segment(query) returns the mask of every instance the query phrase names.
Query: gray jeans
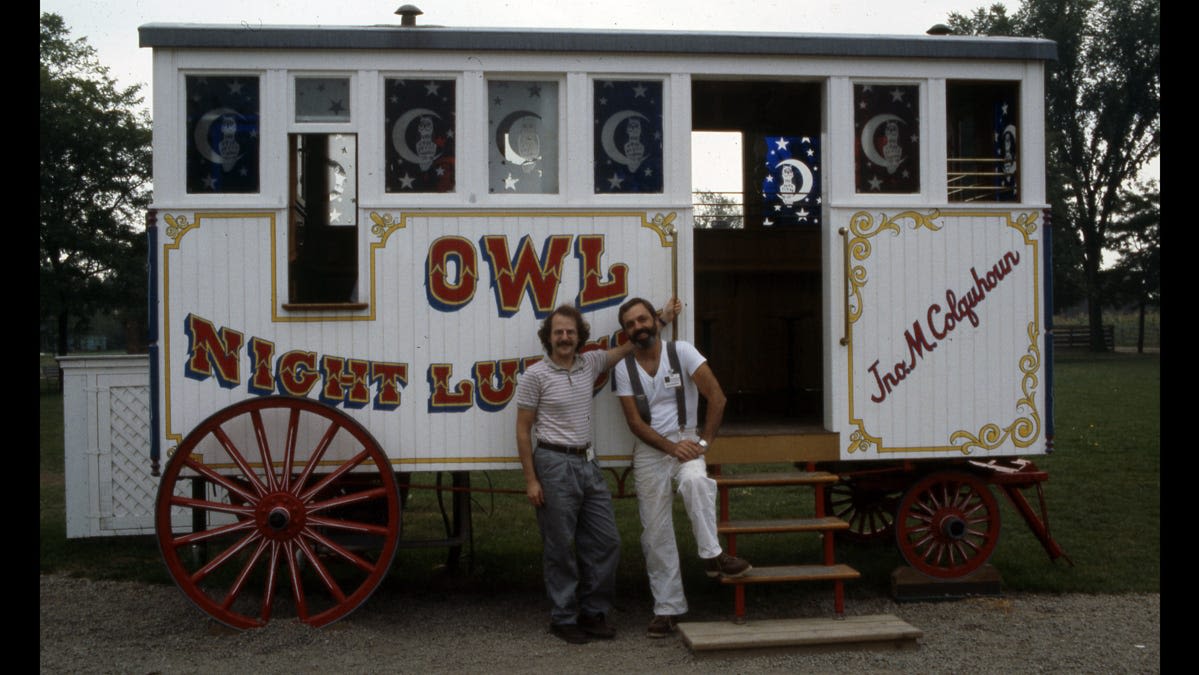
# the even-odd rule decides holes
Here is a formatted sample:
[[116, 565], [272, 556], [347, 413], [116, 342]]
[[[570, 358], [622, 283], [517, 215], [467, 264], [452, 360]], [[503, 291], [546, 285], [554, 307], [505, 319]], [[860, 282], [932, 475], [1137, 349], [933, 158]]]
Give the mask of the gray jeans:
[[543, 573], [547, 593], [552, 603], [551, 624], [576, 624], [579, 613], [607, 615], [611, 609], [620, 548], [620, 537], [616, 527], [610, 491], [598, 465], [581, 457], [538, 447], [534, 454], [534, 466], [544, 494], [545, 504], [536, 510], [543, 543]]

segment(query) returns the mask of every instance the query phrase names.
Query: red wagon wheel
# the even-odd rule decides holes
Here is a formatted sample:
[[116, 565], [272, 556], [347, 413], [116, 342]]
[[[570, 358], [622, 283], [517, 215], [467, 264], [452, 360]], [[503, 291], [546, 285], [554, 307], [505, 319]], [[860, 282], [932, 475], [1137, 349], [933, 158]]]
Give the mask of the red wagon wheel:
[[899, 549], [909, 564], [927, 575], [940, 578], [957, 578], [973, 572], [986, 562], [995, 549], [1000, 532], [1000, 517], [997, 502], [986, 484], [976, 477], [966, 473], [945, 471], [928, 475], [909, 488], [900, 503], [895, 528]]
[[825, 487], [824, 493], [825, 511], [828, 515], [840, 518], [848, 523], [849, 529], [837, 531], [837, 535], [849, 541], [864, 543], [876, 542], [891, 537], [894, 531], [895, 514], [903, 491], [896, 489], [869, 485], [864, 482], [851, 479]]
[[308, 625], [322, 626], [346, 616], [365, 601], [389, 572], [399, 542], [400, 510], [397, 486], [388, 458], [365, 427], [338, 410], [309, 399], [276, 396], [251, 399], [232, 405], [209, 417], [183, 439], [166, 465], [157, 496], [156, 529], [160, 550], [175, 584], [202, 610], [224, 624], [241, 629], [264, 626], [274, 616], [292, 615]]

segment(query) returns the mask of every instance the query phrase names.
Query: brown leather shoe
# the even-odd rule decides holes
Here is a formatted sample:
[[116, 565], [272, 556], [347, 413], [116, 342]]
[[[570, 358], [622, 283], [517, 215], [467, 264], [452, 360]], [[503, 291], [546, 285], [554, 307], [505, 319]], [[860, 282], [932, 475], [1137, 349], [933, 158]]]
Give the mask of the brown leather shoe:
[[742, 576], [753, 567], [749, 562], [741, 558], [721, 552], [717, 557], [704, 560], [705, 566], [705, 573], [710, 577], [715, 578], [721, 576], [735, 578]]
[[667, 615], [655, 615], [649, 624], [647, 631], [647, 637], [652, 638], [663, 638], [667, 637], [674, 632], [676, 625], [676, 617]]
[[606, 618], [603, 614], [598, 614], [591, 616], [584, 614], [580, 614], [578, 621], [578, 627], [585, 633], [592, 638], [605, 639], [613, 639], [615, 636], [615, 630], [611, 625], [607, 623]]
[[572, 644], [584, 644], [589, 642], [589, 636], [576, 624], [551, 624], [550, 629], [551, 633], [563, 640]]

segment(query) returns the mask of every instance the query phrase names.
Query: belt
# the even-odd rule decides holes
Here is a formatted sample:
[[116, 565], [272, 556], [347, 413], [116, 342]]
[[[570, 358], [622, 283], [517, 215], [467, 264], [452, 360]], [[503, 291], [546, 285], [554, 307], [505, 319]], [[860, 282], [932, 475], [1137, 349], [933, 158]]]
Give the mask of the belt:
[[585, 456], [589, 447], [589, 444], [583, 446], [577, 447], [560, 445], [548, 442], [540, 441], [537, 446], [551, 450], [567, 454]]

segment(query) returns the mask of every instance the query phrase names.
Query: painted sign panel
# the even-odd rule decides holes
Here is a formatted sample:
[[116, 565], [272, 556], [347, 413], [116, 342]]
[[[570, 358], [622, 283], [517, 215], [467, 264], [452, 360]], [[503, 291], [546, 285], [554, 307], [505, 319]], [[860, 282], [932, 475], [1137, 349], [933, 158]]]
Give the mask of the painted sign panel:
[[958, 213], [947, 215], [911, 211], [893, 214], [858, 212], [847, 231], [847, 326], [849, 330], [849, 423], [842, 454], [847, 459], [1001, 455], [1040, 451], [1044, 444], [1044, 359], [1042, 350], [1040, 230], [1036, 213]]
[[[210, 414], [246, 398], [270, 395], [306, 396], [337, 407], [367, 427], [399, 469], [516, 468], [514, 392], [520, 373], [545, 355], [536, 335], [539, 322], [561, 303], [577, 305], [593, 328], [588, 349], [605, 348], [619, 337], [616, 307], [628, 298], [643, 294], [657, 302], [672, 293], [673, 214], [616, 213], [367, 213], [373, 226], [360, 295], [368, 308], [291, 313], [282, 307], [286, 282], [286, 249], [282, 213], [169, 214], [159, 260], [163, 448], [171, 448]], [[633, 442], [605, 376], [596, 382], [596, 446], [602, 462], [627, 461]]]

